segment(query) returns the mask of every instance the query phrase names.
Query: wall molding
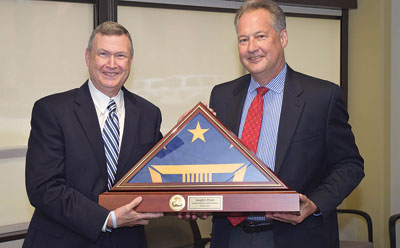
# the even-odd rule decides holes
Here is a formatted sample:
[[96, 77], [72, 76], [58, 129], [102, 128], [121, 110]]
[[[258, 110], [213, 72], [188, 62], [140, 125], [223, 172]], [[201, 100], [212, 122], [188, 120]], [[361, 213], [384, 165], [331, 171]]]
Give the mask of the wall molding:
[[0, 226], [0, 243], [12, 241], [22, 239], [24, 239], [26, 235], [29, 224], [29, 222], [24, 222], [26, 223], [20, 223], [9, 225], [4, 226]]
[[[221, 8], [227, 8], [238, 9], [242, 4], [245, 0], [119, 0], [120, 3], [126, 2], [139, 3], [157, 4], [174, 5], [181, 5], [202, 7]], [[337, 9], [339, 10], [344, 9], [353, 9], [357, 8], [357, 0], [276, 0], [276, 2], [282, 5], [293, 6], [298, 6], [318, 8]]]
[[0, 159], [8, 159], [26, 157], [27, 147], [26, 145], [23, 146], [10, 147], [0, 148]]

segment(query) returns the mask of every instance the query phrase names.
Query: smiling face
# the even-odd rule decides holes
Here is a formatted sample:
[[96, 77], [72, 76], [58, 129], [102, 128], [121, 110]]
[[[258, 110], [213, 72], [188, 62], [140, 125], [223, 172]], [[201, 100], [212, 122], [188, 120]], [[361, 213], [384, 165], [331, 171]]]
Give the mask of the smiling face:
[[111, 98], [112, 97], [116, 96], [129, 76], [132, 61], [133, 57], [130, 51], [130, 41], [127, 35], [104, 35], [98, 32], [93, 41], [93, 45], [91, 50], [87, 49], [85, 54], [87, 67], [88, 66], [90, 77], [95, 87], [104, 94]]
[[240, 60], [243, 65], [250, 73], [255, 80], [262, 85], [266, 84], [274, 78], [283, 68], [285, 64], [284, 49], [287, 44], [287, 33], [285, 28], [278, 33], [274, 28], [270, 13], [266, 10], [262, 8], [246, 11], [239, 19], [237, 32], [238, 34], [238, 44]]

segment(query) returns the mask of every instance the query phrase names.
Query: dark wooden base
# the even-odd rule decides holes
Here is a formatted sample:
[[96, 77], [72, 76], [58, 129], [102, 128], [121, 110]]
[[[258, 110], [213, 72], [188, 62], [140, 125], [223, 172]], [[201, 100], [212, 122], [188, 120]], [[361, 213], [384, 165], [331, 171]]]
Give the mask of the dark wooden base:
[[[204, 192], [159, 192], [108, 192], [104, 193], [99, 196], [99, 204], [109, 210], [113, 210], [128, 203], [140, 195], [143, 199], [142, 203], [134, 210], [138, 212], [162, 212], [167, 213], [190, 212], [225, 213], [247, 213], [284, 212], [299, 213], [300, 209], [299, 193], [292, 191], [248, 191]], [[201, 199], [206, 199], [221, 196], [221, 201], [222, 209], [214, 209], [210, 210], [203, 206], [204, 209], [188, 210], [188, 200], [189, 196]], [[180, 210], [173, 210], [170, 206], [170, 199], [175, 195], [181, 195], [185, 200], [185, 206]]]

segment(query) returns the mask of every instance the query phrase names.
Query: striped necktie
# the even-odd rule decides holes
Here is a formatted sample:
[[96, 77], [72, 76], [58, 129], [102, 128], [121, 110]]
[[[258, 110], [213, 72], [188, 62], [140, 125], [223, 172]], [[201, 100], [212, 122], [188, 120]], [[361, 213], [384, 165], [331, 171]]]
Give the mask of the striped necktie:
[[115, 176], [117, 169], [118, 160], [119, 152], [119, 122], [118, 117], [116, 111], [116, 105], [115, 100], [111, 99], [107, 107], [109, 113], [104, 126], [102, 135], [103, 137], [105, 153], [106, 157], [106, 161], [108, 176], [108, 190], [111, 189], [115, 181]]

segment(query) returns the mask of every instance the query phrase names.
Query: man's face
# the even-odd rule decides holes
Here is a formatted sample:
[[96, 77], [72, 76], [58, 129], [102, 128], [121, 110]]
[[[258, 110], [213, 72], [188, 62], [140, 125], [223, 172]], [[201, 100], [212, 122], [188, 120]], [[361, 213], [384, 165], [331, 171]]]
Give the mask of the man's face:
[[130, 52], [130, 42], [128, 36], [124, 35], [104, 35], [98, 32], [93, 41], [92, 51], [87, 50], [85, 55], [87, 67], [88, 66], [90, 77], [95, 87], [104, 94], [110, 97], [116, 96], [123, 85], [129, 76], [132, 59], [132, 55]]
[[264, 85], [274, 78], [282, 69], [285, 63], [284, 52], [287, 42], [287, 36], [286, 29], [283, 29], [279, 34], [273, 27], [273, 22], [269, 12], [264, 9], [257, 9], [255, 10], [250, 10], [244, 13], [239, 20], [237, 34], [238, 32], [238, 44], [240, 60], [243, 65], [255, 79], [260, 84]]

